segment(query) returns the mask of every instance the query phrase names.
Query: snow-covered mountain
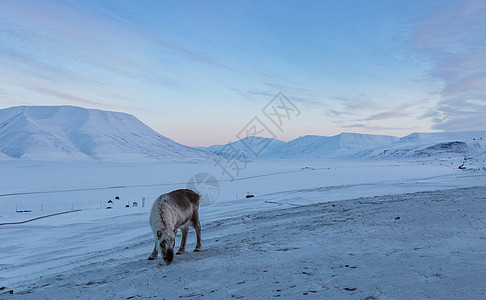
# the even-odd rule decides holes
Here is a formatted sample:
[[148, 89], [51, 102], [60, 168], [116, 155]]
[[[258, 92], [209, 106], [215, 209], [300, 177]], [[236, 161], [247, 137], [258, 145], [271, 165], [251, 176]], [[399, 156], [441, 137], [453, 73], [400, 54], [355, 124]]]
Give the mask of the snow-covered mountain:
[[292, 158], [296, 157], [303, 158], [319, 158], [323, 157], [332, 158], [341, 158], [357, 152], [389, 144], [397, 140], [399, 138], [392, 136], [351, 133], [342, 133], [331, 137], [311, 135], [300, 137], [288, 142], [281, 146], [269, 152], [266, 156], [277, 158]]
[[236, 152], [239, 153], [243, 152], [246, 156], [249, 159], [261, 156], [273, 151], [278, 148], [286, 144], [285, 142], [280, 140], [253, 136], [249, 136], [237, 141], [222, 145], [215, 145], [207, 147], [202, 147], [196, 148], [203, 150], [219, 155], [230, 157], [234, 156]]
[[[271, 159], [290, 158], [319, 158], [323, 157], [330, 158], [342, 158], [366, 149], [370, 149], [389, 144], [399, 139], [393, 136], [363, 134], [353, 133], [342, 133], [338, 135], [329, 137], [325, 136], [309, 135], [305, 136], [286, 142], [274, 139], [258, 137], [247, 137], [235, 142], [224, 145], [216, 145], [208, 147], [200, 147], [199, 149], [211, 152], [218, 155], [231, 156], [233, 151], [243, 151], [250, 159], [255, 157]], [[255, 153], [259, 154], [256, 157]]]
[[257, 157], [267, 159], [283, 159], [302, 158], [307, 159], [320, 158], [343, 159], [412, 159], [433, 157], [434, 158], [486, 158], [486, 131], [472, 131], [470, 132], [448, 132], [426, 133], [413, 133], [402, 138], [392, 136], [350, 133], [342, 133], [331, 137], [312, 135], [303, 136], [288, 142], [264, 138], [250, 137], [225, 145], [219, 145], [198, 148], [219, 155], [231, 156], [236, 151], [242, 151], [250, 158], [254, 157], [246, 145], [253, 149], [262, 149]]
[[37, 160], [79, 160], [136, 161], [152, 160], [157, 161], [182, 161], [203, 160], [210, 157], [209, 153], [179, 144], [153, 130], [132, 115], [124, 113], [81, 108], [72, 106], [20, 106], [0, 110], [0, 151], [9, 157]]
[[382, 158], [416, 158], [439, 157], [474, 157], [483, 155], [486, 150], [486, 131], [467, 131], [465, 132], [448, 132], [426, 133], [413, 133], [385, 146], [360, 152], [357, 156], [363, 157]]
[[346, 159], [351, 158], [368, 159], [415, 158], [441, 157], [446, 158], [457, 157], [486, 158], [486, 131], [422, 133], [414, 133], [399, 139], [393, 136], [350, 133], [342, 133], [331, 137], [311, 135], [300, 137], [288, 142], [268, 138], [250, 137], [225, 145], [216, 145], [208, 147], [193, 148], [179, 144], [159, 134], [130, 114], [69, 106], [20, 106], [0, 110], [0, 161], [19, 158], [37, 160], [74, 160], [139, 161], [192, 161], [209, 159], [213, 154], [232, 156], [243, 151], [248, 159], [259, 158], [267, 159], [320, 158]]

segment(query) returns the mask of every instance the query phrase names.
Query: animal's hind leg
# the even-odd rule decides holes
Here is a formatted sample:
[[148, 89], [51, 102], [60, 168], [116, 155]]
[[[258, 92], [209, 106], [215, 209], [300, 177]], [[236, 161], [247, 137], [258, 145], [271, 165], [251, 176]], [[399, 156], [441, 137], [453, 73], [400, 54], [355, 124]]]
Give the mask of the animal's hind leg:
[[183, 228], [181, 228], [182, 233], [182, 237], [180, 246], [178, 252], [177, 251], [176, 255], [183, 254], [185, 251], [185, 249], [187, 238], [189, 228], [187, 227]]
[[158, 256], [157, 244], [155, 244], [154, 249], [150, 256], [149, 256], [148, 260], [155, 260]]
[[196, 212], [193, 217], [193, 225], [196, 232], [197, 241], [195, 250], [193, 251], [198, 252], [201, 250], [202, 250], [201, 239], [201, 227], [198, 216], [198, 213]]
[[196, 252], [200, 252], [198, 251], [202, 250], [201, 239], [201, 226], [198, 221], [198, 224], [194, 226], [196, 233], [197, 240], [196, 247], [194, 251]]

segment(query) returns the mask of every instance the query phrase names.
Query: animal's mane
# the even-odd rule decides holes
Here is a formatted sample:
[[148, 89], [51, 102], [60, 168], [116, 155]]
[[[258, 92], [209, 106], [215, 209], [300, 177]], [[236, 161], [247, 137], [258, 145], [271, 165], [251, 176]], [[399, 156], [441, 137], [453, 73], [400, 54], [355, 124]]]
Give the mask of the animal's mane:
[[160, 198], [158, 203], [159, 207], [158, 212], [159, 212], [158, 216], [160, 223], [163, 227], [163, 229], [168, 229], [168, 224], [172, 224], [173, 223], [172, 216], [173, 216], [169, 206], [167, 205], [162, 205], [167, 196], [166, 197]]

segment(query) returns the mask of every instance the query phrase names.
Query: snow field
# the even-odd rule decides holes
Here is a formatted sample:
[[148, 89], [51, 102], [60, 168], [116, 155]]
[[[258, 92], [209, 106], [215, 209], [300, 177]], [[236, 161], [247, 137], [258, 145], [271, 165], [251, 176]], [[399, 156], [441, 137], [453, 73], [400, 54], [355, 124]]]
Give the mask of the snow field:
[[[232, 182], [220, 174], [212, 165], [201, 163], [64, 163], [21, 161], [2, 162], [0, 223], [17, 221], [70, 208], [72, 201], [80, 211], [38, 220], [24, 224], [0, 226], [0, 283], [15, 292], [12, 297], [61, 298], [78, 296], [82, 298], [148, 298], [163, 294], [167, 298], [210, 296], [217, 298], [240, 297], [267, 298], [273, 295], [283, 297], [339, 297], [412, 298], [451, 294], [477, 296], [482, 292], [474, 287], [485, 265], [483, 219], [486, 180], [486, 172], [463, 171], [451, 166], [432, 162], [425, 163], [334, 161], [263, 161], [251, 163], [238, 180]], [[204, 252], [179, 255], [169, 267], [145, 261], [154, 246], [147, 218], [152, 202], [160, 194], [178, 188], [184, 188], [188, 178], [197, 172], [210, 172], [220, 180], [220, 196], [214, 204], [200, 208]], [[15, 213], [15, 207], [36, 208], [40, 199], [47, 206], [43, 212], [33, 209], [32, 213]], [[121, 198], [112, 209], [99, 208], [99, 202], [114, 198], [116, 194]], [[124, 207], [125, 201], [139, 200], [146, 196], [146, 207]], [[190, 229], [187, 251], [195, 246], [194, 231]], [[255, 193], [255, 198], [245, 199], [246, 192]], [[469, 259], [478, 263], [472, 265], [464, 263]], [[309, 165], [315, 170], [301, 170]], [[465, 291], [460, 290], [460, 284], [465, 284]]]
[[[169, 299], [210, 297], [215, 299], [226, 298], [258, 298], [280, 297], [289, 299], [302, 298], [331, 298], [374, 299], [387, 298], [414, 299], [425, 298], [456, 299], [460, 298], [477, 299], [485, 296], [483, 279], [486, 274], [486, 230], [483, 225], [486, 206], [486, 187], [460, 189], [364, 198], [267, 211], [203, 223], [203, 251], [199, 253], [189, 252], [177, 257], [171, 265], [146, 260], [153, 242], [150, 235], [135, 236], [123, 246], [113, 245], [108, 253], [94, 251], [72, 258], [76, 261], [92, 262], [29, 282], [24, 282], [10, 298], [60, 299], [70, 297], [97, 299], [117, 298], [132, 299], [164, 298]], [[190, 230], [188, 250], [195, 246], [194, 233]], [[58, 260], [52, 256], [46, 260]]]

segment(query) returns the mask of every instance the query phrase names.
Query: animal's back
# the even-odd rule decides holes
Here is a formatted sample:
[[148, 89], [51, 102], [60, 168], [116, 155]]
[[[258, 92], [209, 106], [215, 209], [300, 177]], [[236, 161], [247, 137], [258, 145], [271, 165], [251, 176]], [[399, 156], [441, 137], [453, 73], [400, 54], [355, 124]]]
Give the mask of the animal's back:
[[199, 204], [200, 195], [197, 193], [189, 189], [180, 189], [171, 192], [167, 194], [176, 199], [180, 199], [187, 198], [192, 204], [197, 205]]
[[[170, 218], [171, 220], [179, 214], [177, 213], [173, 216], [169, 211], [177, 211], [183, 213], [184, 211], [192, 213], [194, 210], [198, 211], [200, 195], [195, 192], [191, 190], [187, 189], [181, 189], [160, 195], [154, 202], [151, 212], [149, 221], [152, 228], [156, 228], [158, 224], [166, 223], [169, 220], [163, 220], [162, 215], [166, 214], [165, 219]], [[171, 206], [171, 209], [167, 208], [167, 205]], [[166, 212], [164, 213], [164, 209]]]

